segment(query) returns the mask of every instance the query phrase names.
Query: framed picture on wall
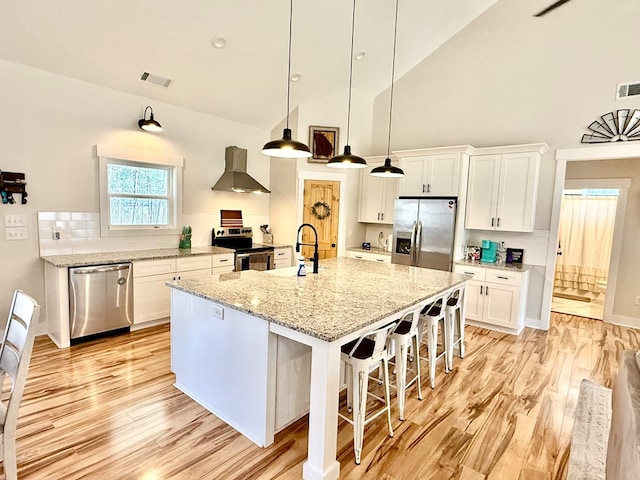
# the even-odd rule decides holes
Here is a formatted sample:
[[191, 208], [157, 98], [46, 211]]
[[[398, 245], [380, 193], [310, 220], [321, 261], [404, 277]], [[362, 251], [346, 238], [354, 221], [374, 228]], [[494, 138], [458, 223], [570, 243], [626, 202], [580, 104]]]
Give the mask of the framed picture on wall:
[[309, 144], [312, 155], [307, 161], [311, 163], [326, 163], [337, 154], [339, 147], [338, 141], [339, 137], [339, 127], [309, 126]]

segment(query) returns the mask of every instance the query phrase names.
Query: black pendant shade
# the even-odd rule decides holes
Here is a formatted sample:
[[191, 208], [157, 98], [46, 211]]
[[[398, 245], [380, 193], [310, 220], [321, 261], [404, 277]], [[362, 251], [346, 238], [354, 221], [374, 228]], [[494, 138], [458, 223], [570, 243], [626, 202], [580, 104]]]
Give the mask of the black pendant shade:
[[[148, 106], [144, 109], [143, 118], [138, 121], [138, 127], [146, 131], [154, 132], [158, 132], [162, 131], [162, 127], [159, 122], [157, 122], [154, 118], [152, 107]], [[146, 119], [147, 110], [150, 110], [150, 114], [149, 119]]]
[[327, 167], [336, 168], [352, 169], [359, 168], [365, 168], [367, 164], [364, 158], [358, 156], [351, 153], [351, 148], [349, 145], [345, 145], [343, 154], [334, 157], [326, 163]]
[[394, 35], [392, 61], [390, 98], [388, 131], [387, 154], [384, 165], [374, 168], [370, 173], [371, 176], [396, 178], [405, 176], [403, 170], [392, 165], [391, 166], [390, 151], [391, 130], [393, 103], [394, 83], [395, 65], [395, 59], [397, 36], [398, 10], [398, 0], [396, 0], [394, 27]]
[[356, 0], [353, 0], [352, 21], [351, 37], [350, 60], [349, 85], [347, 121], [347, 136], [343, 154], [335, 156], [328, 161], [327, 166], [333, 168], [342, 168], [346, 169], [365, 168], [367, 164], [364, 158], [352, 154], [349, 142], [350, 124], [351, 102], [352, 89], [353, 67], [354, 34], [355, 30], [355, 18]]
[[261, 152], [262, 154], [274, 157], [287, 158], [306, 158], [312, 156], [309, 147], [303, 143], [292, 139], [291, 135], [291, 131], [289, 128], [285, 128], [283, 132], [283, 138], [278, 140], [273, 140], [266, 143]]
[[305, 144], [292, 139], [291, 132], [289, 125], [290, 96], [291, 78], [291, 54], [292, 34], [293, 0], [290, 0], [289, 25], [288, 58], [287, 89], [286, 120], [286, 126], [283, 131], [283, 138], [279, 140], [273, 140], [266, 143], [261, 151], [262, 154], [272, 157], [285, 158], [307, 158], [312, 156], [309, 147]]
[[388, 156], [385, 160], [384, 165], [376, 167], [370, 172], [370, 176], [385, 177], [403, 177], [404, 175], [403, 170], [391, 164], [391, 160]]

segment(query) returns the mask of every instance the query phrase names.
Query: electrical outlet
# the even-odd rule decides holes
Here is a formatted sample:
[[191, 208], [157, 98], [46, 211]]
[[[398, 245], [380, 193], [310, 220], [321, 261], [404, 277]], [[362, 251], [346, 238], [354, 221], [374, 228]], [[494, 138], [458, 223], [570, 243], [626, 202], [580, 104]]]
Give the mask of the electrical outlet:
[[640, 306], [640, 296], [635, 296], [635, 305], [636, 305]]
[[222, 320], [224, 319], [224, 309], [220, 306], [216, 305], [212, 305], [212, 313], [215, 318], [218, 318]]
[[27, 227], [6, 227], [5, 230], [5, 240], [22, 240], [27, 239]]
[[52, 234], [52, 238], [55, 240], [60, 240], [61, 238], [61, 232], [58, 230], [53, 230]]
[[6, 227], [25, 227], [27, 224], [27, 216], [24, 214], [10, 214], [5, 215], [4, 224]]

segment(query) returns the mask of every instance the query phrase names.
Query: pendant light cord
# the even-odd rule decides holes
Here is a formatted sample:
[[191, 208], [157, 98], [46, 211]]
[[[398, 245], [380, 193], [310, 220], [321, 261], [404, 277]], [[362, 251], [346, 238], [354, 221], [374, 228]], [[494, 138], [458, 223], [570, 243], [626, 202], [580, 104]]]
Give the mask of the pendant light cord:
[[351, 100], [352, 90], [353, 63], [354, 40], [355, 22], [356, 0], [353, 0], [352, 19], [351, 38], [350, 61], [349, 83], [348, 104], [347, 132], [346, 145], [349, 145], [350, 125]]
[[289, 129], [289, 122], [290, 100], [291, 78], [291, 62], [292, 40], [292, 27], [293, 5], [293, 0], [290, 0], [289, 32], [288, 53], [288, 63], [287, 86], [287, 98], [286, 121], [286, 128]]
[[390, 145], [391, 135], [392, 117], [393, 101], [395, 69], [396, 48], [397, 36], [398, 12], [398, 6], [399, 0], [396, 0], [395, 14], [394, 31], [394, 36], [392, 58], [392, 69], [391, 78], [390, 99], [389, 116], [388, 135], [388, 139], [387, 158], [390, 158]]

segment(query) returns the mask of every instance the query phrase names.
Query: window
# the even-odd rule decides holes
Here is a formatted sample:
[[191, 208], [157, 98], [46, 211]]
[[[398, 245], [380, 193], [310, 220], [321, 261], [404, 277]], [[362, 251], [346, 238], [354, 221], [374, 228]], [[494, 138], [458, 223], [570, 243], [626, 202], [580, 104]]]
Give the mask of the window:
[[122, 149], [98, 146], [100, 170], [101, 216], [101, 236], [150, 235], [179, 233], [178, 229], [181, 207], [181, 181], [182, 159], [167, 161], [166, 155], [161, 155], [157, 158], [150, 152], [140, 152]]

